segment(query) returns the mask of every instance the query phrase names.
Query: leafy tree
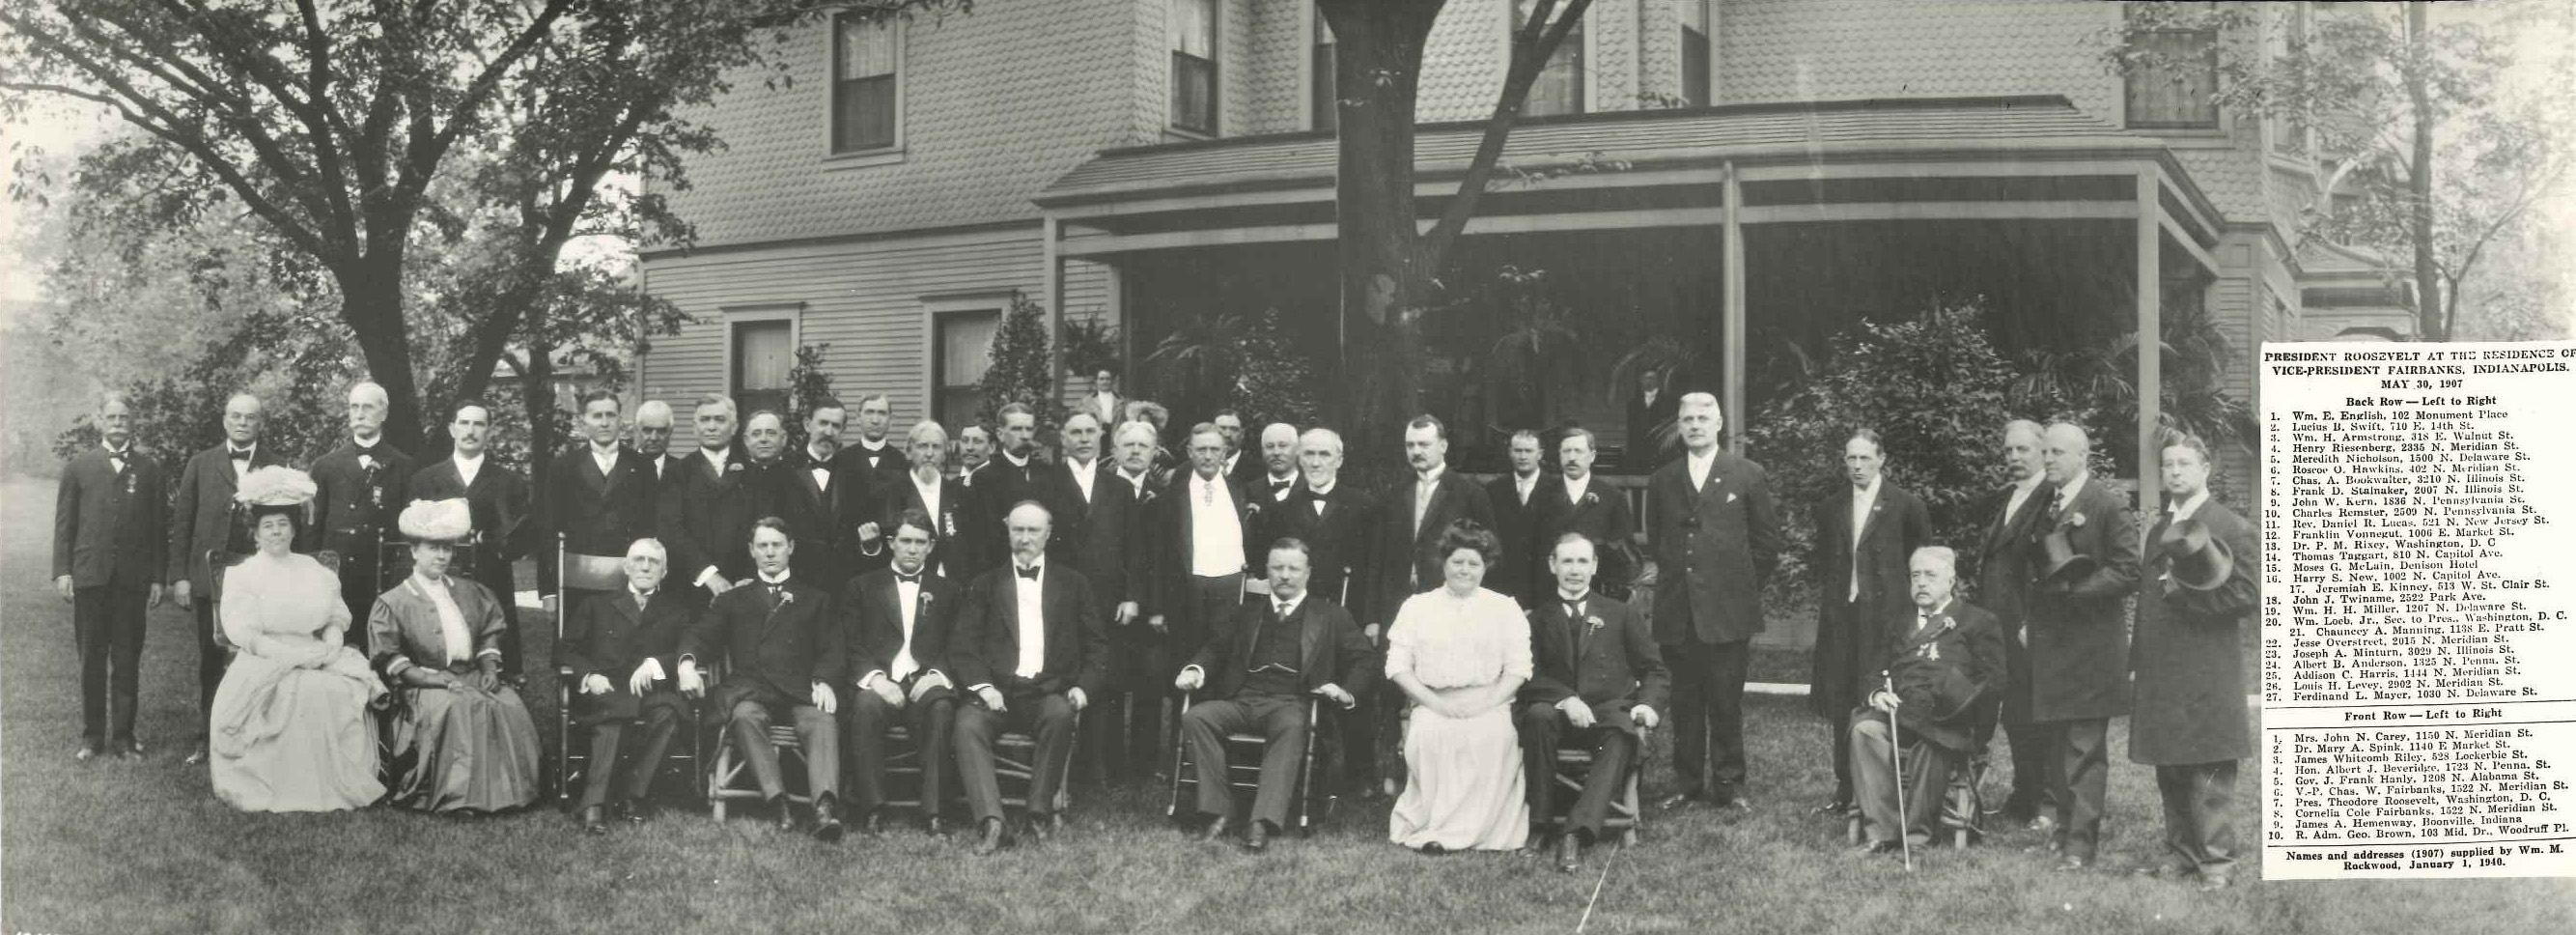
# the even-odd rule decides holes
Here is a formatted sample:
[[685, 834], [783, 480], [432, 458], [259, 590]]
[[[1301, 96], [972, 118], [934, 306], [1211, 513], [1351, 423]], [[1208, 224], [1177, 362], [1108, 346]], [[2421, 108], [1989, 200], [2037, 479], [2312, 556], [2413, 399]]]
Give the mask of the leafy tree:
[[1043, 307], [1023, 294], [1015, 294], [988, 349], [989, 365], [979, 384], [983, 401], [977, 417], [989, 424], [999, 425], [999, 409], [1012, 402], [1022, 403], [1035, 409], [1041, 441], [1051, 439], [1057, 418], [1051, 357]]
[[794, 354], [795, 362], [786, 375], [788, 394], [786, 419], [789, 451], [800, 450], [808, 440], [805, 427], [816, 405], [825, 398], [831, 396], [834, 377], [826, 363], [830, 342], [799, 345]]

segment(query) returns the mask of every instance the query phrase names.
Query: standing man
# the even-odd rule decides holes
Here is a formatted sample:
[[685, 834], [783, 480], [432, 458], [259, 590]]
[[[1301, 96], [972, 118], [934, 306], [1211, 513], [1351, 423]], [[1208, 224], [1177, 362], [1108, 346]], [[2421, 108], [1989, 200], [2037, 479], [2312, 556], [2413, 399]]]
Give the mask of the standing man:
[[[1490, 530], [1495, 524], [1494, 510], [1485, 490], [1447, 470], [1445, 424], [1427, 413], [1410, 420], [1402, 436], [1406, 459], [1413, 472], [1412, 483], [1399, 485], [1384, 496], [1369, 537], [1369, 568], [1363, 581], [1365, 634], [1383, 650], [1383, 635], [1407, 597], [1440, 587], [1445, 579], [1438, 544], [1443, 531], [1458, 519], [1469, 519]], [[1382, 764], [1400, 761], [1392, 750], [1377, 747], [1382, 728], [1392, 729], [1403, 700], [1390, 683], [1382, 683], [1376, 698], [1365, 699], [1344, 745], [1354, 773], [1375, 772], [1379, 783], [1363, 788], [1364, 797], [1395, 796], [1394, 777], [1385, 775]]]
[[[586, 442], [557, 456], [548, 473], [545, 493], [539, 505], [548, 542], [561, 542], [567, 571], [588, 565], [603, 573], [615, 567], [617, 577], [632, 579], [630, 545], [653, 534], [658, 512], [658, 484], [652, 460], [620, 444], [620, 398], [608, 389], [592, 389], [581, 396], [581, 428]], [[581, 601], [618, 591], [577, 588], [556, 580], [557, 569], [551, 555], [541, 555], [537, 565], [539, 582], [550, 612], [570, 615]], [[657, 559], [653, 576], [656, 586], [668, 567], [666, 554]], [[584, 574], [585, 580], [602, 580], [602, 575]]]
[[1580, 871], [1582, 850], [1603, 834], [1610, 802], [1622, 787], [1627, 770], [1642, 767], [1643, 731], [1657, 725], [1669, 691], [1669, 678], [1646, 621], [1625, 604], [1597, 593], [1591, 587], [1596, 563], [1594, 543], [1572, 532], [1556, 542], [1547, 563], [1554, 583], [1552, 599], [1539, 600], [1531, 612], [1534, 676], [1519, 692], [1523, 707], [1519, 722], [1532, 825], [1554, 818], [1556, 755], [1563, 737], [1593, 749], [1593, 762], [1555, 844], [1558, 870], [1568, 873]]
[[837, 399], [826, 397], [814, 403], [806, 418], [806, 445], [787, 456], [785, 468], [777, 483], [778, 514], [794, 527], [799, 545], [794, 561], [798, 574], [815, 586], [837, 595], [851, 576], [885, 561], [875, 503], [878, 486], [862, 459], [843, 459], [840, 441], [846, 411]]
[[852, 493], [864, 500], [874, 497], [877, 491], [900, 480], [910, 467], [905, 452], [889, 436], [892, 424], [891, 396], [879, 392], [859, 399], [855, 422], [857, 441], [845, 447], [836, 446], [847, 463], [842, 468], [863, 479], [864, 486]]
[[[1038, 456], [1040, 446], [1037, 440], [1035, 411], [1028, 405], [1014, 402], [1003, 406], [998, 413], [997, 441], [1000, 447], [998, 456], [974, 474], [973, 488], [982, 501], [985, 516], [999, 526], [1008, 512], [1022, 500], [1040, 500], [1039, 471], [1042, 463]], [[1004, 533], [998, 529], [991, 532], [994, 541], [1001, 541]]]
[[[692, 622], [690, 612], [675, 601], [662, 598], [659, 592], [667, 567], [666, 550], [653, 538], [637, 538], [628, 544], [621, 562], [625, 588], [580, 602], [567, 620], [556, 656], [559, 666], [572, 671], [574, 722], [588, 725], [592, 738], [577, 815], [586, 833], [605, 834], [612, 788], [618, 791], [616, 809], [624, 820], [640, 824], [651, 817], [650, 789], [673, 738], [688, 719], [689, 711], [668, 673], [676, 671], [680, 645]], [[642, 721], [642, 738], [632, 763], [620, 764], [619, 755], [629, 722]]]
[[467, 499], [472, 517], [473, 564], [461, 572], [491, 590], [498, 599], [506, 627], [499, 640], [503, 675], [516, 680], [524, 670], [520, 622], [516, 612], [514, 562], [530, 552], [532, 535], [542, 524], [526, 524], [531, 514], [531, 487], [523, 476], [501, 465], [488, 463], [484, 457], [490, 428], [490, 406], [475, 398], [456, 402], [448, 429], [454, 445], [450, 458], [422, 466], [411, 478], [409, 499], [435, 501], [460, 498]]
[[971, 489], [979, 471], [991, 462], [996, 446], [992, 429], [981, 422], [972, 422], [959, 429], [957, 439], [958, 481]]
[[1118, 391], [1116, 372], [1112, 368], [1104, 367], [1094, 373], [1091, 380], [1091, 390], [1083, 399], [1080, 408], [1093, 414], [1107, 427], [1120, 422], [1124, 407]]
[[[2134, 594], [2138, 578], [2139, 544], [2125, 498], [2088, 477], [2089, 438], [2081, 427], [2061, 421], [2044, 432], [2043, 469], [2055, 489], [2054, 503], [2027, 545], [2039, 577], [2032, 589], [2025, 633], [2032, 672], [2032, 719], [2047, 736], [2051, 794], [2058, 804], [2057, 827], [2047, 850], [2058, 853], [2058, 871], [2086, 870], [2095, 860], [2107, 789], [2106, 738], [2109, 718], [2128, 713], [2128, 633], [2124, 601]], [[2062, 535], [2060, 561], [2049, 560], [2049, 538]]]
[[1686, 457], [1660, 467], [1649, 480], [1648, 536], [1660, 570], [1651, 618], [1662, 655], [1673, 674], [1676, 731], [1674, 766], [1679, 788], [1660, 803], [1667, 810], [1698, 802], [1741, 811], [1750, 809], [1740, 792], [1748, 774], [1742, 744], [1742, 697], [1751, 639], [1765, 627], [1760, 596], [1782, 546], [1774, 500], [1762, 465], [1718, 448], [1725, 417], [1714, 395], [1696, 391], [1680, 398], [1676, 418]]
[[673, 466], [679, 463], [683, 456], [669, 454], [668, 449], [673, 435], [674, 415], [668, 402], [656, 399], [641, 403], [636, 411], [634, 428], [635, 450], [649, 461], [657, 485], [669, 477]]
[[[1057, 566], [1079, 571], [1091, 587], [1096, 613], [1106, 622], [1109, 633], [1123, 636], [1144, 618], [1154, 580], [1150, 574], [1150, 539], [1141, 520], [1142, 505], [1131, 484], [1117, 481], [1117, 471], [1099, 458], [1101, 426], [1086, 409], [1068, 413], [1061, 429], [1061, 459], [1040, 469], [1042, 500], [1053, 518], [1049, 557]], [[1083, 730], [1090, 742], [1081, 745], [1085, 779], [1104, 783], [1129, 762], [1150, 763], [1155, 758], [1153, 745], [1121, 755], [1116, 741], [1125, 735], [1113, 729], [1119, 706], [1099, 703], [1083, 714]], [[1112, 692], [1120, 682], [1111, 679]]]
[[1079, 572], [1047, 562], [1044, 549], [1051, 537], [1050, 518], [1042, 504], [1024, 500], [1006, 516], [1011, 562], [977, 578], [967, 589], [949, 659], [971, 696], [958, 712], [954, 749], [961, 780], [978, 822], [977, 855], [990, 855], [1003, 844], [1003, 812], [992, 748], [1002, 732], [1015, 728], [1034, 736], [1036, 747], [1028, 800], [1027, 832], [1041, 840], [1065, 830], [1061, 817], [1053, 812], [1076, 728], [1076, 716], [1106, 679], [1106, 641], [1089, 586]]
[[909, 469], [903, 478], [880, 492], [878, 513], [870, 514], [882, 530], [891, 530], [894, 521], [907, 511], [918, 510], [931, 525], [936, 547], [927, 560], [930, 573], [960, 587], [998, 562], [1001, 548], [985, 531], [999, 523], [984, 521], [977, 503], [961, 479], [943, 477], [941, 472], [947, 449], [947, 436], [940, 424], [923, 419], [906, 433]]
[[774, 719], [791, 718], [803, 756], [811, 800], [804, 825], [817, 840], [836, 843], [844, 832], [837, 810], [838, 766], [837, 686], [847, 677], [843, 627], [833, 611], [832, 595], [792, 577], [791, 560], [794, 544], [789, 526], [774, 516], [757, 519], [748, 538], [756, 579], [717, 596], [682, 639], [677, 677], [680, 692], [693, 697], [708, 693], [696, 660], [701, 657], [725, 661], [724, 677], [709, 699], [713, 710], [726, 713], [728, 732], [747, 761], [781, 831], [797, 831], [798, 821], [787, 798], [777, 751], [768, 735]]
[[1524, 428], [1513, 433], [1508, 442], [1507, 452], [1512, 473], [1492, 479], [1484, 487], [1495, 514], [1493, 528], [1502, 547], [1502, 559], [1487, 572], [1485, 587], [1520, 600], [1527, 608], [1537, 596], [1532, 585], [1532, 570], [1542, 567], [1543, 557], [1538, 554], [1537, 509], [1542, 479], [1542, 446], [1538, 433]]
[[921, 780], [920, 807], [930, 833], [941, 833], [940, 813], [951, 754], [957, 696], [946, 662], [961, 586], [927, 571], [933, 550], [943, 547], [929, 514], [909, 507], [889, 519], [891, 566], [868, 571], [850, 582], [839, 605], [849, 663], [845, 670], [857, 674], [845, 728], [848, 758], [845, 779], [862, 828], [872, 835], [882, 831], [887, 776], [885, 732], [898, 724], [906, 726], [915, 748]]
[[[1900, 835], [1923, 847], [1943, 812], [1950, 775], [1970, 754], [1974, 740], [1975, 709], [1984, 707], [2000, 676], [2002, 636], [1990, 613], [1955, 598], [1955, 554], [1948, 547], [1928, 546], [1914, 552], [1909, 560], [1910, 607], [1898, 604], [1886, 618], [1874, 676], [1878, 683], [1865, 695], [1867, 706], [1849, 716], [1853, 724], [1842, 742], [1855, 769], [1856, 793], [1866, 854], [1901, 850]], [[1892, 751], [1902, 746], [1902, 775]], [[1907, 804], [1902, 814], [1897, 807], [1900, 798]]]
[[1883, 479], [1884, 444], [1876, 431], [1859, 427], [1845, 440], [1843, 462], [1849, 487], [1827, 497], [1814, 511], [1819, 525], [1809, 566], [1816, 570], [1819, 616], [1813, 653], [1809, 697], [1811, 710], [1827, 722], [1836, 782], [1832, 798], [1815, 809], [1815, 814], [1845, 815], [1854, 804], [1849, 740], [1851, 715], [1880, 684], [1878, 675], [1888, 647], [1884, 630], [1907, 604], [1909, 557], [1929, 541], [1928, 510], [1918, 496]]
[[1266, 473], [1254, 491], [1265, 496], [1269, 503], [1276, 505], [1285, 504], [1296, 490], [1299, 478], [1297, 453], [1299, 436], [1296, 428], [1286, 423], [1270, 423], [1263, 430], [1259, 441]]
[[[1100, 752], [1095, 761], [1113, 768], [1123, 765], [1132, 776], [1151, 775], [1161, 752], [1162, 703], [1170, 694], [1166, 681], [1175, 664], [1168, 646], [1169, 634], [1151, 622], [1162, 612], [1165, 546], [1157, 537], [1162, 535], [1160, 499], [1167, 491], [1154, 482], [1153, 467], [1159, 443], [1151, 423], [1132, 421], [1119, 425], [1115, 438], [1116, 469], [1104, 478], [1100, 500], [1113, 504], [1120, 521], [1121, 548], [1129, 560], [1123, 600], [1111, 605], [1107, 689], [1085, 716], [1086, 748]], [[1127, 725], [1122, 734], [1118, 723], [1123, 717]], [[1124, 756], [1115, 753], [1123, 742]]]
[[1165, 510], [1166, 522], [1159, 537], [1167, 549], [1163, 566], [1170, 570], [1165, 585], [1170, 588], [1150, 621], [1157, 630], [1168, 633], [1168, 648], [1174, 659], [1196, 655], [1210, 628], [1242, 602], [1251, 535], [1259, 508], [1245, 488], [1223, 473], [1227, 450], [1220, 429], [1205, 422], [1195, 428], [1187, 445], [1193, 471], [1172, 486]]
[[1629, 397], [1626, 416], [1626, 446], [1622, 455], [1622, 463], [1629, 474], [1649, 472], [1663, 464], [1670, 451], [1670, 442], [1657, 434], [1666, 426], [1676, 421], [1678, 410], [1672, 384], [1672, 364], [1650, 367], [1639, 373], [1637, 391]]
[[[338, 572], [343, 599], [355, 620], [367, 619], [378, 593], [379, 543], [407, 501], [403, 499], [416, 464], [411, 456], [382, 437], [382, 427], [389, 405], [384, 388], [368, 380], [352, 385], [347, 396], [349, 439], [314, 462], [310, 475], [317, 485], [313, 521], [304, 525], [299, 549], [309, 552], [330, 551], [339, 555]], [[362, 648], [367, 637], [364, 627], [351, 627], [345, 641]]]
[[1595, 545], [1598, 563], [1592, 582], [1593, 590], [1623, 602], [1628, 599], [1635, 566], [1632, 543], [1637, 525], [1626, 496], [1619, 489], [1595, 483], [1592, 470], [1597, 454], [1596, 438], [1589, 430], [1579, 427], [1569, 428], [1559, 443], [1561, 477], [1540, 485], [1534, 519], [1539, 543], [1558, 543], [1568, 533], [1579, 533]]
[[681, 586], [676, 588], [693, 606], [704, 606], [707, 600], [752, 577], [750, 554], [739, 545], [749, 541], [754, 521], [764, 515], [759, 486], [750, 481], [744, 460], [733, 449], [735, 403], [726, 396], [710, 394], [697, 399], [692, 419], [699, 448], [691, 455], [674, 461], [668, 469], [673, 473], [663, 486], [658, 522], [659, 536], [672, 555], [672, 579]]
[[2232, 804], [2238, 761], [2254, 754], [2242, 676], [2240, 629], [2250, 624], [2259, 602], [2256, 544], [2251, 524], [2208, 496], [2210, 453], [2201, 438], [2186, 434], [2171, 438], [2161, 453], [2161, 473], [2169, 505], [2147, 539], [2160, 546], [2145, 571], [2155, 576], [2141, 597], [2133, 655], [2136, 694], [2129, 737], [2129, 759], [2155, 768], [2166, 832], [2164, 857], [2147, 873], [2169, 879], [2197, 875], [2202, 891], [2224, 890], [2231, 884], [2236, 846]]
[[1354, 569], [1362, 565], [1371, 502], [1357, 489], [1338, 485], [1338, 472], [1344, 460], [1343, 441], [1336, 431], [1321, 428], [1307, 430], [1299, 439], [1297, 458], [1301, 481], [1286, 503], [1269, 512], [1262, 537], [1271, 543], [1281, 538], [1297, 538], [1307, 546], [1310, 570], [1309, 591], [1327, 597], [1347, 609], [1365, 594], [1350, 583]]
[[[2008, 819], [2041, 830], [2053, 830], [2055, 804], [2048, 791], [2046, 739], [2030, 720], [2032, 679], [2025, 627], [2030, 583], [2035, 576], [2028, 548], [2054, 499], [2054, 488], [2049, 486], [2042, 469], [2043, 429], [2037, 422], [2016, 419], [2005, 426], [2002, 442], [2004, 459], [2013, 481], [1986, 504], [1982, 514], [1991, 516], [1983, 541], [1977, 598], [1980, 605], [1995, 615], [2005, 636], [2006, 675], [2001, 715], [2012, 762], [2011, 791], [2002, 809]], [[1991, 724], [1984, 725], [1979, 737], [1991, 739]]]
[[[245, 514], [237, 509], [233, 498], [240, 479], [253, 469], [285, 462], [258, 440], [265, 419], [260, 398], [247, 392], [237, 392], [226, 402], [223, 419], [226, 441], [195, 454], [183, 465], [170, 515], [166, 578], [173, 582], [172, 595], [181, 607], [193, 609], [197, 619], [201, 709], [210, 719], [212, 702], [229, 660], [230, 645], [220, 635], [212, 553], [243, 556], [254, 549]], [[206, 737], [202, 734], [196, 748], [184, 761], [192, 766], [206, 762]]]
[[150, 456], [131, 447], [128, 409], [122, 393], [102, 394], [95, 422], [103, 444], [72, 457], [58, 484], [52, 563], [56, 591], [71, 606], [81, 673], [82, 743], [74, 757], [85, 762], [105, 753], [124, 758], [141, 758], [143, 750], [134, 733], [139, 660], [145, 633], [145, 609], [159, 606], [163, 595], [161, 551], [168, 537], [167, 484], [163, 470]]
[[1238, 410], [1228, 407], [1219, 410], [1210, 422], [1218, 431], [1228, 451], [1223, 461], [1223, 472], [1228, 479], [1248, 488], [1259, 484], [1263, 468], [1259, 459], [1245, 458], [1246, 425]]

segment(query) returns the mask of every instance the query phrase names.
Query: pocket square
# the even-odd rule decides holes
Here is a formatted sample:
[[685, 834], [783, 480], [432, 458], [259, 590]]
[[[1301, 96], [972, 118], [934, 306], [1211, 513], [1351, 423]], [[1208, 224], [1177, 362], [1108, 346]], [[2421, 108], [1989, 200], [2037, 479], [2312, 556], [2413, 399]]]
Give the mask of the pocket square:
[[1731, 492], [1729, 492], [1727, 496], [1727, 502], [1731, 503], [1737, 499], [1737, 495]]

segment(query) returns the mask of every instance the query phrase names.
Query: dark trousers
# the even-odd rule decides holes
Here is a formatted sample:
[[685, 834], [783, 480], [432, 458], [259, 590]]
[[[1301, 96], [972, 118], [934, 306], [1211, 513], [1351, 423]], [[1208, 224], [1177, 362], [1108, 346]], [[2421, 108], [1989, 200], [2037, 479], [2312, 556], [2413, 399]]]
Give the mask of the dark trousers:
[[351, 612], [351, 624], [344, 635], [344, 643], [367, 655], [368, 625], [375, 601], [382, 592], [375, 587], [376, 570], [374, 566], [356, 567], [350, 557], [344, 556], [340, 575], [342, 600]]
[[1612, 800], [1618, 795], [1637, 751], [1636, 737], [1624, 730], [1597, 724], [1589, 728], [1576, 728], [1554, 704], [1533, 703], [1523, 707], [1519, 721], [1519, 734], [1525, 762], [1525, 779], [1531, 822], [1535, 826], [1555, 817], [1556, 753], [1567, 742], [1590, 746], [1594, 751], [1593, 763], [1561, 828], [1587, 842], [1601, 838]]
[[1089, 701], [1080, 715], [1082, 736], [1078, 767], [1089, 781], [1100, 782], [1152, 775], [1168, 749], [1163, 726], [1163, 703], [1175, 693], [1171, 683], [1178, 670], [1163, 642], [1141, 619], [1117, 631], [1110, 640], [1108, 691]]
[[82, 743], [95, 748], [111, 738], [119, 747], [132, 744], [138, 694], [138, 667], [144, 639], [148, 589], [109, 585], [75, 588], [73, 622], [81, 671]]
[[[210, 599], [202, 589], [193, 600], [198, 632], [198, 675], [201, 693], [201, 738], [209, 738], [211, 734], [211, 711], [215, 696], [230, 661], [231, 649], [216, 641], [219, 630], [217, 601]], [[353, 623], [353, 629], [363, 628], [363, 624]]]
[[[1854, 802], [1854, 772], [1852, 746], [1848, 741], [1854, 723], [1852, 718], [1847, 714], [1839, 717], [1831, 717], [1827, 719], [1835, 780], [1835, 790], [1832, 801], [1846, 804]], [[1838, 738], [1843, 742], [1834, 742]]]
[[[2047, 777], [2053, 735], [2022, 712], [2010, 711], [2008, 706], [2001, 718], [2012, 766], [2011, 789], [2003, 810], [2009, 817], [2025, 821], [2042, 814], [2052, 813], [2056, 805]], [[2030, 676], [2026, 651], [2008, 643], [2007, 674], [2010, 692], [2025, 698], [2030, 690]]]
[[1171, 632], [1166, 642], [1171, 659], [1189, 659], [1196, 653], [1204, 642], [1214, 622], [1230, 616], [1243, 601], [1244, 574], [1234, 574], [1211, 577], [1191, 576], [1189, 580], [1188, 615], [1171, 624]]
[[1181, 732], [1189, 748], [1196, 779], [1197, 808], [1203, 815], [1230, 815], [1232, 806], [1226, 738], [1234, 732], [1258, 732], [1266, 739], [1252, 813], [1253, 820], [1269, 823], [1274, 830], [1286, 827], [1296, 789], [1308, 732], [1303, 699], [1271, 695], [1239, 695], [1235, 698], [1194, 704], [1181, 718]]
[[847, 799], [854, 806], [854, 814], [864, 816], [884, 806], [889, 780], [886, 734], [896, 724], [906, 727], [916, 752], [921, 783], [921, 813], [925, 818], [939, 815], [950, 760], [957, 709], [957, 695], [947, 687], [934, 688], [917, 699], [910, 698], [909, 685], [898, 684], [906, 690], [907, 702], [900, 709], [887, 703], [873, 690], [856, 691], [844, 723], [849, 761], [846, 773]]
[[1003, 818], [1003, 810], [993, 747], [1003, 732], [1015, 730], [1032, 735], [1036, 748], [1027, 807], [1032, 816], [1044, 816], [1053, 810], [1077, 726], [1074, 708], [1064, 694], [1025, 695], [1006, 699], [1006, 711], [994, 712], [975, 699], [960, 706], [956, 716], [954, 751], [962, 785], [977, 820]]
[[2047, 771], [2050, 792], [2057, 804], [2057, 822], [2054, 840], [2064, 855], [2091, 861], [2096, 856], [2100, 826], [2105, 810], [2108, 768], [2106, 751], [2107, 717], [2042, 723], [2038, 726], [2049, 733]]
[[1671, 672], [1673, 705], [1675, 774], [1680, 794], [1720, 801], [1734, 797], [1746, 779], [1747, 766], [1743, 748], [1742, 700], [1750, 648], [1749, 640], [1712, 645], [1691, 636], [1684, 642], [1660, 647]]
[[800, 745], [810, 791], [820, 803], [823, 796], [833, 795], [838, 787], [838, 728], [833, 716], [809, 704], [789, 704], [783, 699], [770, 699], [768, 703], [756, 698], [744, 698], [733, 704], [728, 725], [730, 735], [748, 762], [765, 799], [776, 800], [785, 794], [779, 754], [767, 736], [778, 707], [788, 709]]
[[622, 799], [635, 800], [647, 799], [673, 739], [686, 717], [686, 704], [676, 692], [666, 689], [651, 691], [641, 700], [641, 740], [632, 759], [621, 766], [620, 755], [632, 721], [612, 718], [590, 726], [591, 740], [583, 792], [578, 804], [583, 808], [605, 805], [615, 788]]
[[2156, 766], [2155, 772], [2161, 800], [2167, 850], [2206, 877], [2224, 877], [2232, 871], [2236, 847], [2233, 813], [2233, 791], [2239, 764], [2235, 760], [2210, 763]]
[[[1347, 787], [1355, 791], [1368, 789], [1402, 768], [1402, 757], [1391, 747], [1401, 735], [1401, 728], [1396, 723], [1407, 701], [1401, 690], [1389, 680], [1380, 680], [1368, 691], [1357, 696], [1358, 706], [1340, 713], [1343, 767]], [[1382, 634], [1378, 644], [1381, 650], [1384, 646]]]
[[[1864, 838], [1876, 842], [1895, 842], [1900, 829], [1914, 846], [1927, 845], [1943, 811], [1948, 789], [1948, 781], [1961, 757], [1958, 753], [1927, 742], [1911, 730], [1898, 729], [1903, 771], [1901, 775], [1894, 769], [1889, 720], [1873, 710], [1864, 716], [1845, 719], [1851, 723], [1844, 749], [1854, 766], [1856, 803], [1861, 810]], [[1897, 813], [1899, 783], [1903, 789], [1903, 815]]]

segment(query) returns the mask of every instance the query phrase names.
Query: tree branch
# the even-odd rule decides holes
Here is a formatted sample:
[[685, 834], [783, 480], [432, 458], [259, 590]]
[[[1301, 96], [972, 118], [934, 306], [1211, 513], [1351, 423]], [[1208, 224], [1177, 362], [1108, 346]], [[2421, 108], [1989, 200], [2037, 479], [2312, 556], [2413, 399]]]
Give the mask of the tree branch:
[[1546, 16], [1557, 0], [1538, 0], [1530, 15], [1514, 33], [1512, 58], [1493, 113], [1457, 192], [1449, 199], [1437, 224], [1421, 239], [1417, 255], [1434, 274], [1473, 215], [1526, 101], [1527, 93], [1565, 39], [1586, 14], [1592, 0], [1568, 0], [1564, 10], [1552, 20]]

